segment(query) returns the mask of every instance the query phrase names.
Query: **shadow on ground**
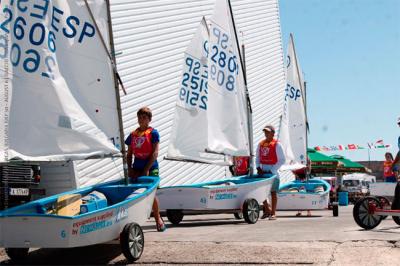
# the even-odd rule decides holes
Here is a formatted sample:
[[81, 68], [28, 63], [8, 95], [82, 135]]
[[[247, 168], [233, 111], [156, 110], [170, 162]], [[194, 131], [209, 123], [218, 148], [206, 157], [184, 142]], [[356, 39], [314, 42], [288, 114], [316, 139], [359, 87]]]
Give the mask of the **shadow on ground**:
[[60, 249], [37, 249], [30, 252], [28, 258], [23, 261], [14, 261], [8, 260], [0, 262], [0, 265], [86, 265], [105, 265], [120, 256], [121, 252], [119, 244], [101, 244], [99, 245], [95, 245], [84, 247]]

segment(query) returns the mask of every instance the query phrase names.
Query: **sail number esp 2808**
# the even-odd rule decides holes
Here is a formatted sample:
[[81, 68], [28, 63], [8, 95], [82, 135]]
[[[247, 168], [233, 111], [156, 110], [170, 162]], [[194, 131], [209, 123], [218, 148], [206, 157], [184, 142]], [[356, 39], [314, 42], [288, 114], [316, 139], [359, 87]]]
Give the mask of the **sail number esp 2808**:
[[236, 88], [236, 78], [239, 73], [238, 59], [234, 52], [232, 45], [235, 45], [227, 32], [220, 28], [216, 25], [212, 24], [210, 39], [211, 40], [204, 39], [202, 45], [201, 57], [199, 58], [190, 54], [186, 53], [185, 62], [179, 98], [182, 103], [190, 106], [191, 107], [197, 107], [204, 110], [207, 110], [207, 106], [209, 91], [208, 83], [209, 79], [217, 83], [218, 87], [222, 89], [225, 89], [230, 92], [234, 92]]

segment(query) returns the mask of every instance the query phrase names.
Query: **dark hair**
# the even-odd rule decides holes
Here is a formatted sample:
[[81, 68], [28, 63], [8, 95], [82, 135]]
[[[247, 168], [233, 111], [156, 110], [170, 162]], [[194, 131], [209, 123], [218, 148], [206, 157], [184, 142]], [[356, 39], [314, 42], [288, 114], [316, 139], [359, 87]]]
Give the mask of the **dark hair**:
[[137, 113], [138, 118], [140, 115], [144, 115], [148, 116], [148, 117], [151, 122], [152, 117], [152, 113], [149, 107], [143, 107], [139, 109]]
[[386, 152], [385, 155], [385, 157], [389, 155], [392, 161], [393, 160], [394, 160], [392, 153], [388, 152]]

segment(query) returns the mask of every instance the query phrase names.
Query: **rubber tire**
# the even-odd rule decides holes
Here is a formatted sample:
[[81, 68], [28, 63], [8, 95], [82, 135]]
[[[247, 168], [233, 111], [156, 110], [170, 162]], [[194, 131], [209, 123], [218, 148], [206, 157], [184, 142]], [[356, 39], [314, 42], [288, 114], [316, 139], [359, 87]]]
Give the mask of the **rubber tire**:
[[[377, 198], [373, 197], [366, 197], [357, 201], [354, 206], [353, 211], [353, 217], [356, 223], [361, 227], [367, 230], [373, 229], [374, 228], [379, 225], [382, 220], [382, 216], [370, 214], [368, 214], [368, 206], [370, 201], [373, 201], [374, 205], [375, 203], [378, 208], [381, 208], [380, 202]], [[367, 213], [364, 217], [364, 218], [360, 218], [361, 214], [361, 211]], [[368, 220], [372, 220], [372, 223], [366, 223], [365, 221], [365, 217]]]
[[234, 213], [234, 215], [235, 219], [239, 220], [243, 219], [243, 213], [241, 212], [236, 212], [238, 213]]
[[11, 261], [15, 262], [19, 262], [23, 261], [27, 259], [29, 254], [29, 248], [6, 248], [5, 250], [7, 254]]
[[[386, 197], [382, 196], [376, 196], [376, 197], [380, 202], [383, 209], [386, 206], [391, 207], [391, 203], [390, 202]], [[381, 216], [383, 221], [385, 219], [388, 217], [386, 214], [385, 216]]]
[[338, 217], [339, 215], [339, 205], [337, 204], [332, 204], [332, 212], [334, 217]]
[[[395, 199], [392, 203], [391, 209], [394, 210], [399, 210], [400, 212], [400, 203], [398, 199], [396, 197]], [[400, 217], [398, 216], [392, 216], [393, 221], [398, 225], [400, 225]]]
[[141, 258], [144, 248], [144, 236], [141, 226], [133, 222], [126, 224], [124, 228], [120, 234], [120, 244], [123, 255], [124, 255], [129, 263], [131, 263]]
[[260, 209], [259, 211], [259, 206], [258, 202], [254, 199], [250, 198], [251, 199], [246, 199], [243, 205], [243, 217], [246, 222], [250, 224], [254, 224], [258, 221], [259, 217]]
[[178, 225], [183, 219], [184, 215], [182, 211], [183, 210], [170, 209], [166, 211], [166, 213], [167, 217], [170, 223], [174, 225]]

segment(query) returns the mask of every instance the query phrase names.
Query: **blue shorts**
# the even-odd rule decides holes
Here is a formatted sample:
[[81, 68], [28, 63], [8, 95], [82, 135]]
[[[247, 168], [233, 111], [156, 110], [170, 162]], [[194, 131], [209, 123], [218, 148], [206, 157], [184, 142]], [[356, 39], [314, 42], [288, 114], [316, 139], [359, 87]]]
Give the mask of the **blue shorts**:
[[385, 182], [394, 183], [398, 182], [397, 181], [396, 177], [394, 176], [388, 176], [390, 177], [385, 177]]
[[278, 177], [274, 179], [271, 189], [271, 192], [278, 192], [279, 190], [280, 183], [280, 179]]

